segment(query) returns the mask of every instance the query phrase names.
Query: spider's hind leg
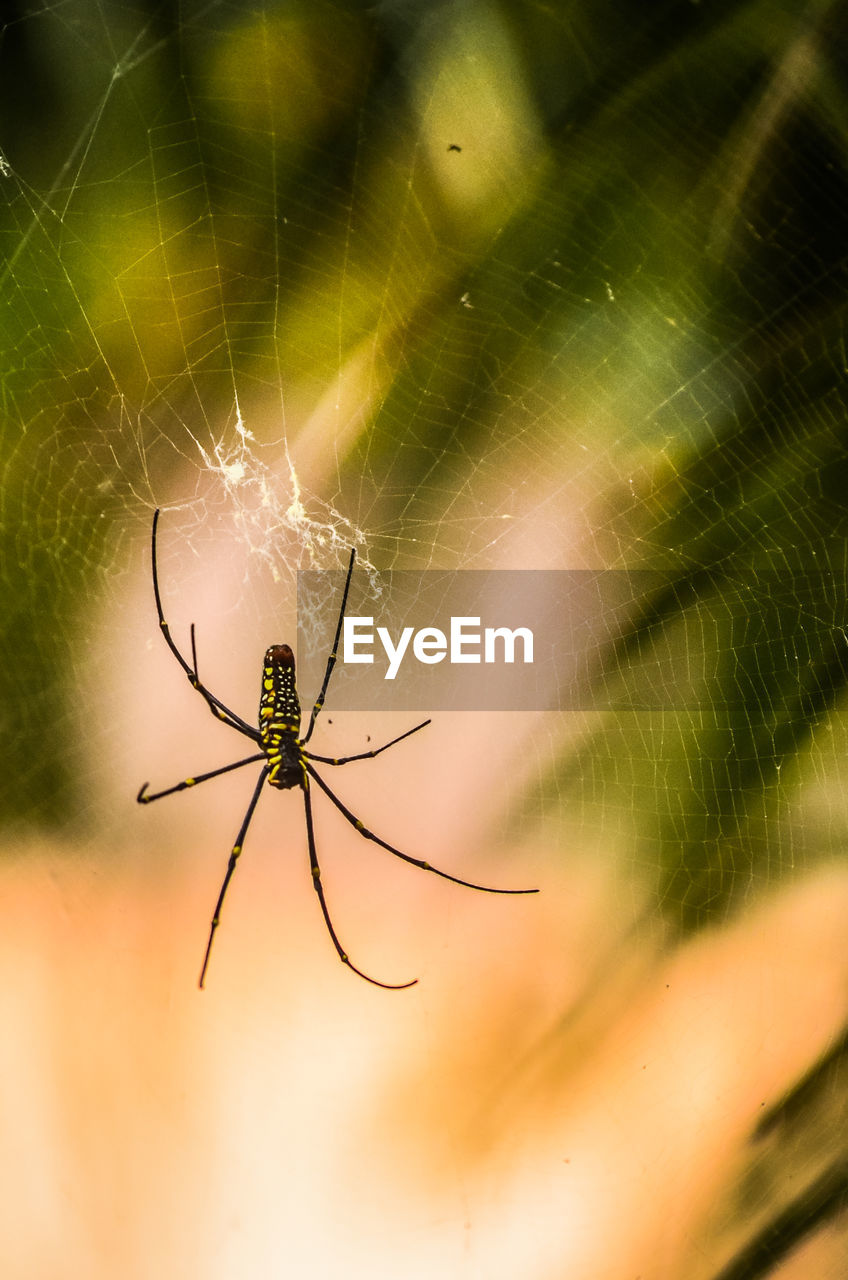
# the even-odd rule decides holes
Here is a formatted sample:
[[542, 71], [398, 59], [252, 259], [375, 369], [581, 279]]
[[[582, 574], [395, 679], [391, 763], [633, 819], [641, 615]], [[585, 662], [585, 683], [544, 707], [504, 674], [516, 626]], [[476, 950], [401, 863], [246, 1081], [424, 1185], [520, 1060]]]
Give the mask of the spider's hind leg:
[[244, 840], [258, 801], [260, 793], [269, 772], [268, 765], [261, 772], [231, 852], [227, 868], [214, 911], [198, 986], [203, 987], [209, 961], [213, 939], [219, 924], [222, 905], [231, 879], [242, 851]]
[[344, 964], [368, 982], [385, 989], [404, 989], [416, 984], [417, 979], [401, 984], [390, 984], [374, 979], [359, 969], [352, 963], [336, 935], [326, 904], [318, 861], [314, 834], [310, 791], [308, 778], [304, 777], [302, 787], [304, 798], [310, 864], [313, 882], [327, 929], [339, 957]]
[[489, 893], [514, 895], [521, 894], [538, 893], [538, 888], [524, 889], [503, 889], [470, 882], [441, 870], [424, 860], [413, 857], [392, 846], [369, 830], [362, 822], [334, 793], [315, 770], [307, 763], [307, 771], [335, 806], [363, 838], [372, 841], [405, 862], [465, 887]]

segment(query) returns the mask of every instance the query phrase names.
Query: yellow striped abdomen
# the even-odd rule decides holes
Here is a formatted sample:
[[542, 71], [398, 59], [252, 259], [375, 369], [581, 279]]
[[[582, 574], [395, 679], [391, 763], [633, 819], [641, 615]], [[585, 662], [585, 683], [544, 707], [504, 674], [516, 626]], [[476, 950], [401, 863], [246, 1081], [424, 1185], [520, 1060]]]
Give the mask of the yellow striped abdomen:
[[268, 783], [280, 789], [289, 789], [303, 784], [306, 776], [299, 741], [301, 708], [295, 685], [295, 661], [293, 652], [287, 644], [269, 647], [265, 655], [259, 713], [259, 728], [261, 745], [269, 764]]

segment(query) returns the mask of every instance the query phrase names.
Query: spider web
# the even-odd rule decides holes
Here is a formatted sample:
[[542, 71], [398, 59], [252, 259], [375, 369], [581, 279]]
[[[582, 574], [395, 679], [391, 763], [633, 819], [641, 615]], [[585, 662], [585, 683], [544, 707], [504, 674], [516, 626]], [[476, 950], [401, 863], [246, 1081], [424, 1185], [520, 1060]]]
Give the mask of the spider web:
[[[157, 637], [148, 559], [152, 510], [161, 507], [159, 556], [166, 615], [185, 653], [194, 621], [203, 681], [251, 722], [263, 649], [294, 635], [297, 570], [344, 568], [351, 545], [375, 583], [385, 569], [662, 570], [667, 587], [635, 605], [626, 635], [599, 657], [598, 681], [620, 669], [698, 672], [698, 709], [443, 720], [438, 757], [415, 755], [439, 823], [488, 852], [503, 880], [523, 881], [528, 857], [572, 886], [600, 881], [607, 955], [632, 931], [646, 951], [729, 925], [780, 888], [835, 865], [846, 843], [846, 535], [844, 245], [846, 100], [842, 3], [605, 4], [463, 3], [131, 5], [68, 0], [17, 7], [0, 42], [0, 164], [4, 381], [0, 485], [4, 619], [0, 668], [6, 760], [0, 798], [11, 853], [48, 834], [135, 856], [141, 819], [131, 803], [143, 776], [216, 766], [233, 744], [196, 727], [204, 718]], [[242, 792], [223, 786], [203, 836], [226, 845]], [[342, 716], [338, 750], [363, 751], [373, 726]], [[746, 1213], [729, 1193], [713, 1257]], [[568, 953], [578, 992], [604, 965]], [[402, 828], [419, 796], [420, 772], [394, 806]], [[193, 820], [170, 812], [178, 844], [185, 851]], [[481, 1195], [473, 1223], [493, 1215], [496, 1192]], [[797, 1161], [814, 1184], [818, 1160], [805, 1147]], [[839, 1093], [828, 1082], [819, 1103], [827, 1118]], [[478, 1274], [463, 1254], [454, 1273]]]

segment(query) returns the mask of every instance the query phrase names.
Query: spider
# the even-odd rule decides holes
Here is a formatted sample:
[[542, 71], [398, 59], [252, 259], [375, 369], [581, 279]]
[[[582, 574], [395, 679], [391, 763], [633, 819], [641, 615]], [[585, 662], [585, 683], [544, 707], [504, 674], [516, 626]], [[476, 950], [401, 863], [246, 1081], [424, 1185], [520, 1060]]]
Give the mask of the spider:
[[221, 910], [264, 784], [283, 790], [300, 788], [304, 802], [307, 842], [313, 883], [328, 932], [340, 960], [361, 978], [383, 989], [398, 990], [414, 986], [417, 980], [396, 984], [378, 981], [354, 965], [337, 936], [325, 900], [314, 835], [310, 781], [314, 782], [359, 834], [405, 862], [463, 886], [489, 893], [510, 894], [536, 893], [537, 889], [499, 889], [469, 882], [400, 851], [373, 833], [334, 793], [313, 766], [315, 762], [335, 767], [373, 758], [432, 723], [428, 719], [377, 748], [350, 756], [332, 759], [306, 750], [324, 702], [335, 663], [355, 558], [355, 547], [351, 552], [332, 650], [329, 656], [321, 688], [310, 715], [306, 732], [301, 738], [301, 707], [295, 684], [295, 657], [287, 644], [271, 645], [264, 656], [258, 728], [254, 728], [209, 691], [199, 678], [194, 623], [190, 628], [192, 662], [188, 663], [173, 640], [162, 609], [157, 566], [157, 529], [160, 512], [158, 508], [153, 515], [151, 552], [153, 588], [160, 629], [167, 644], [194, 689], [203, 697], [213, 715], [261, 748], [255, 754], [183, 781], [150, 795], [144, 782], [137, 795], [138, 804], [147, 804], [251, 764], [262, 762], [262, 767], [232, 850], [214, 910], [198, 985], [203, 988], [215, 934], [219, 926]]

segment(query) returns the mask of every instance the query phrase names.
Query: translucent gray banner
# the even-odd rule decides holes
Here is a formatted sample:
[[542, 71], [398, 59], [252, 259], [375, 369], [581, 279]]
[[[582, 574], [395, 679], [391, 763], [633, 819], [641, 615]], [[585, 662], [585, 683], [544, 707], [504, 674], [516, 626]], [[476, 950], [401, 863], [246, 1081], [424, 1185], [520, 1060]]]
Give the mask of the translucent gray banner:
[[[775, 692], [802, 684], [810, 656], [832, 646], [837, 667], [847, 654], [845, 586], [828, 575], [755, 572], [734, 580], [703, 569], [676, 575], [659, 571], [404, 571], [375, 575], [357, 571], [353, 575], [328, 705], [340, 710], [623, 710], [700, 709], [742, 703], [763, 709]], [[303, 571], [298, 574], [298, 688], [307, 707], [320, 686], [336, 630], [345, 577], [341, 572]]]

